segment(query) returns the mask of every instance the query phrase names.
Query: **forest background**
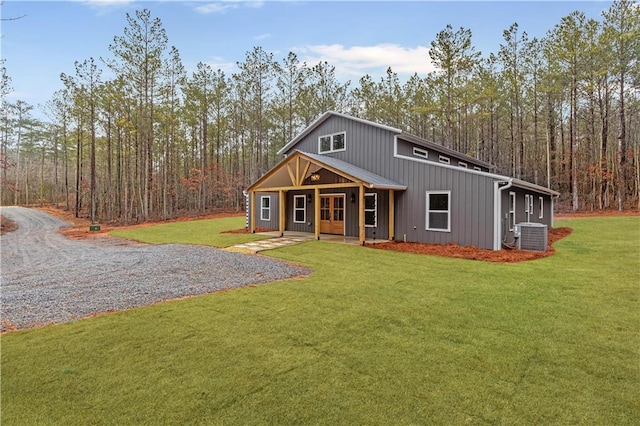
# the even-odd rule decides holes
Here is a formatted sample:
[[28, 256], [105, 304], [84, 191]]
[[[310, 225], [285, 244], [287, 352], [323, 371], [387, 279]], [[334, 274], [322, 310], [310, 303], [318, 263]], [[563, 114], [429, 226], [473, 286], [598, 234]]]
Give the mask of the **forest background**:
[[256, 45], [230, 75], [203, 62], [188, 76], [177, 48], [171, 45], [161, 20], [146, 9], [127, 14], [125, 31], [111, 40], [108, 58], [89, 58], [75, 62], [75, 74], [60, 74], [64, 88], [55, 92], [43, 108], [48, 120], [33, 117], [34, 106], [22, 100], [8, 101], [12, 81], [3, 63], [1, 79], [0, 150], [1, 204], [6, 205], [56, 204], [94, 221], [127, 223], [244, 208], [244, 189], [279, 161], [278, 150], [325, 111], [333, 110], [388, 125], [496, 165], [497, 171], [551, 188], [562, 193], [557, 206], [564, 210], [640, 209], [640, 5], [632, 0], [618, 0], [596, 21], [578, 10], [564, 17], [541, 39], [531, 38], [515, 23], [505, 30], [498, 51], [484, 55], [474, 48], [471, 29], [446, 25], [430, 43], [429, 55], [436, 71], [425, 75], [415, 74], [402, 83], [391, 67], [379, 81], [366, 74], [355, 83], [338, 81], [334, 67], [326, 61], [307, 65], [292, 52], [280, 59]]

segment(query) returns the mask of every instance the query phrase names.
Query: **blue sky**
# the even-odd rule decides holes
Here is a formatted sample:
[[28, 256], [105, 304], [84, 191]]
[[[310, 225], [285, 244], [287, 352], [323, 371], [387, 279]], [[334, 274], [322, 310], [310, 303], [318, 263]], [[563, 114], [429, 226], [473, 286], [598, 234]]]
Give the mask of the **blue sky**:
[[235, 71], [235, 62], [244, 60], [245, 54], [257, 45], [273, 53], [276, 60], [282, 60], [290, 50], [296, 52], [301, 60], [313, 65], [324, 59], [336, 68], [338, 77], [343, 81], [351, 80], [351, 87], [355, 87], [360, 77], [368, 73], [378, 80], [390, 65], [403, 81], [415, 72], [423, 76], [433, 69], [427, 54], [432, 39], [447, 25], [471, 29], [475, 47], [485, 56], [492, 52], [497, 53], [505, 29], [515, 22], [532, 37], [542, 37], [564, 17], [575, 10], [583, 11], [590, 18], [601, 19], [600, 13], [611, 5], [605, 1], [533, 1], [451, 1], [447, 2], [425, 1], [392, 2], [388, 1], [204, 1], [200, 0], [180, 1], [93, 0], [53, 1], [5, 0], [1, 10], [3, 19], [25, 15], [22, 19], [2, 22], [1, 54], [14, 88], [9, 101], [21, 99], [37, 107], [50, 99], [53, 92], [61, 88], [60, 73], [75, 74], [74, 62], [91, 58], [112, 58], [108, 48], [114, 37], [122, 35], [127, 23], [125, 13], [145, 8], [149, 9], [153, 17], [160, 18], [167, 33], [170, 46], [176, 46], [189, 73], [195, 70], [197, 62], [205, 62], [230, 74]]

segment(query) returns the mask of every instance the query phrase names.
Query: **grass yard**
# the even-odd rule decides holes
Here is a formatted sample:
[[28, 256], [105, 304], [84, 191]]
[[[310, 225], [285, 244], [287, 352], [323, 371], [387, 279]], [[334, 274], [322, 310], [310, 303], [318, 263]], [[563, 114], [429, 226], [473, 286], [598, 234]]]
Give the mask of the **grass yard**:
[[180, 243], [204, 245], [218, 247], [225, 247], [268, 238], [267, 236], [252, 234], [233, 234], [220, 232], [243, 228], [245, 224], [245, 216], [237, 216], [224, 218], [189, 221], [175, 222], [145, 227], [140, 227], [123, 230], [114, 230], [109, 233], [115, 236], [153, 244]]
[[[573, 226], [574, 234], [556, 243], [557, 255], [539, 260], [509, 265], [401, 253], [315, 241], [266, 252], [272, 256], [308, 265], [315, 269], [311, 277], [214, 294], [43, 328], [2, 335], [2, 424], [330, 424], [548, 424], [631, 425], [640, 423], [640, 303], [640, 217], [606, 217], [558, 221], [558, 226]], [[164, 242], [170, 235], [163, 224], [156, 229]], [[194, 239], [205, 232], [194, 222]]]

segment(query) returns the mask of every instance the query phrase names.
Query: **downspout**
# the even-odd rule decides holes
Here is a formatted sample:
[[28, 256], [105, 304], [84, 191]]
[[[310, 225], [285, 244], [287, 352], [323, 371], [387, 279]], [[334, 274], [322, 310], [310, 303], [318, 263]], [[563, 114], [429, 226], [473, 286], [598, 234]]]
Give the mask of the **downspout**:
[[[503, 191], [512, 187], [513, 179], [512, 177], [507, 181], [494, 181], [494, 217], [493, 250], [500, 250], [501, 244], [501, 216], [502, 212], [501, 208], [502, 192]], [[501, 187], [500, 184], [507, 184]]]

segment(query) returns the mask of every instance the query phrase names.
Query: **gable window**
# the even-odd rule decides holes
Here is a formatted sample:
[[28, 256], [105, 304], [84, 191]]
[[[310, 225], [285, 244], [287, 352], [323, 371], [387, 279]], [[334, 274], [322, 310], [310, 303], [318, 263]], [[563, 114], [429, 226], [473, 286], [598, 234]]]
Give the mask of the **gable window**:
[[415, 147], [413, 149], [413, 154], [414, 156], [426, 159], [428, 158], [428, 151]]
[[377, 193], [366, 193], [365, 196], [364, 210], [365, 216], [365, 227], [377, 227]]
[[294, 198], [294, 220], [293, 218], [294, 223], [306, 223], [306, 199], [305, 195], [295, 195]]
[[426, 230], [437, 231], [450, 232], [450, 191], [426, 191]]
[[468, 167], [467, 163], [460, 161], [458, 161], [458, 166], [464, 168], [468, 168]]
[[270, 197], [268, 196], [262, 196], [261, 199], [261, 212], [260, 216], [261, 220], [265, 221], [269, 221], [270, 219]]
[[326, 153], [342, 151], [346, 150], [346, 132], [336, 133], [337, 134], [326, 135], [319, 137], [319, 153]]
[[450, 164], [450, 160], [449, 157], [444, 156], [440, 155], [439, 158], [439, 162], [445, 164]]
[[541, 195], [539, 198], [539, 219], [543, 219], [544, 213], [543, 214], [544, 208], [544, 199]]
[[516, 203], [516, 196], [515, 192], [509, 192], [509, 214], [508, 218], [509, 222], [509, 231], [513, 231], [515, 223]]

